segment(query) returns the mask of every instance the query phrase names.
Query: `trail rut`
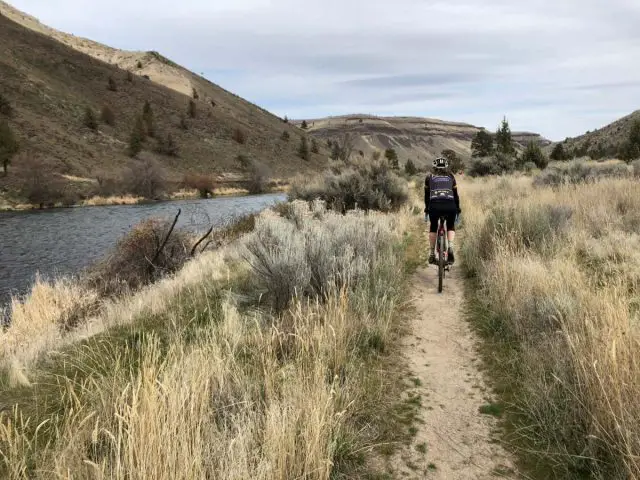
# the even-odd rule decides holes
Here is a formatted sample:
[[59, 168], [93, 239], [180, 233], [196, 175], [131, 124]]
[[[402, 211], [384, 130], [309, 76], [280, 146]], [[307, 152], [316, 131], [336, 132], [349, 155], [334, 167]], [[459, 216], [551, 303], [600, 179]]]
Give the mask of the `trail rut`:
[[480, 407], [491, 401], [491, 395], [480, 370], [481, 362], [477, 348], [477, 339], [467, 323], [461, 310], [463, 303], [463, 282], [459, 268], [454, 268], [446, 278], [443, 294], [437, 294], [437, 273], [434, 267], [418, 269], [413, 280], [413, 301], [415, 311], [409, 335], [405, 338], [403, 346], [416, 387], [412, 391], [421, 397], [420, 422], [416, 422], [417, 433], [411, 445], [401, 450], [393, 460], [393, 478], [461, 480], [507, 478], [512, 479], [522, 478], [516, 473], [513, 458], [499, 443], [500, 432], [497, 419], [480, 413]]

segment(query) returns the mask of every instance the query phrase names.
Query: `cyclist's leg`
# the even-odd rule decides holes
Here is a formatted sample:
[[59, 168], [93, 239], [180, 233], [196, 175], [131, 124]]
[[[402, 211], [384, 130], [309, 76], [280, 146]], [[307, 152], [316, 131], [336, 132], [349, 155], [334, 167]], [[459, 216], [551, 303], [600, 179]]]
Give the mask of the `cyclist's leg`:
[[448, 214], [446, 218], [447, 231], [448, 243], [448, 261], [453, 264], [455, 261], [454, 247], [455, 239], [455, 214]]
[[435, 250], [437, 234], [438, 222], [439, 219], [437, 211], [430, 211], [429, 214], [430, 225], [429, 234], [429, 242], [430, 246], [428, 263], [432, 264], [435, 263]]
[[436, 242], [438, 225], [439, 215], [439, 211], [436, 209], [431, 210], [429, 213], [430, 228], [429, 232], [430, 252], [435, 251]]

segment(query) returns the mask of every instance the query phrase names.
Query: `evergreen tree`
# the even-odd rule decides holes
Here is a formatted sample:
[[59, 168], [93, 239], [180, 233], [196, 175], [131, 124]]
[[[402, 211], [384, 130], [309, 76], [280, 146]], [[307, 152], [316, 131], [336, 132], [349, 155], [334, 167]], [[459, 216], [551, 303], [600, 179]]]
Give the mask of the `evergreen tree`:
[[19, 149], [19, 145], [9, 125], [6, 121], [0, 121], [0, 161], [2, 162], [4, 174], [6, 176], [8, 172], [8, 167], [11, 163], [12, 159]]
[[537, 168], [542, 169], [546, 168], [548, 164], [548, 160], [542, 151], [538, 143], [534, 141], [530, 141], [527, 145], [525, 150], [520, 158], [518, 164], [523, 165], [530, 162], [535, 164]]
[[311, 152], [315, 154], [319, 154], [319, 146], [316, 140], [317, 139], [312, 139], [311, 146]]
[[139, 116], [137, 117], [129, 139], [128, 152], [129, 156], [136, 157], [142, 150], [143, 144], [145, 137], [145, 126], [143, 118]]
[[503, 154], [508, 155], [514, 155], [515, 153], [511, 131], [508, 121], [505, 116], [502, 121], [500, 126], [496, 132], [495, 139], [496, 151]]
[[568, 152], [565, 151], [564, 145], [563, 143], [559, 143], [554, 146], [554, 147], [550, 156], [551, 159], [557, 161], [563, 161], [568, 159]]
[[414, 163], [411, 159], [408, 159], [405, 165], [405, 173], [408, 175], [414, 175], [418, 172], [417, 168]]
[[143, 108], [142, 118], [144, 125], [144, 130], [146, 136], [154, 137], [155, 135], [154, 116], [151, 105], [149, 101], [145, 101]]
[[108, 89], [111, 91], [117, 91], [117, 84], [114, 78], [113, 77], [109, 77], [108, 80]]
[[188, 115], [192, 118], [196, 118], [197, 114], [197, 107], [195, 101], [192, 99], [190, 99], [188, 106]]
[[392, 169], [399, 169], [399, 163], [397, 153], [394, 148], [390, 148], [385, 151], [385, 157], [388, 161], [389, 165]]
[[640, 158], [640, 119], [634, 121], [629, 132], [627, 141], [623, 145], [620, 151], [619, 155], [622, 160], [629, 162]]
[[337, 141], [332, 143], [331, 152], [330, 158], [336, 161], [340, 159], [341, 155], [341, 149], [339, 144]]
[[487, 157], [493, 154], [494, 150], [494, 143], [493, 136], [488, 132], [484, 129], [477, 132], [472, 141], [471, 147], [472, 151], [472, 157]]
[[11, 116], [13, 112], [13, 109], [11, 105], [7, 99], [1, 94], [0, 95], [0, 114], [7, 116]]
[[298, 156], [308, 162], [310, 158], [310, 154], [308, 142], [307, 138], [304, 135], [301, 139], [301, 142], [298, 151]]
[[173, 138], [173, 136], [169, 133], [166, 137], [162, 137], [158, 138], [157, 143], [156, 151], [161, 154], [173, 157], [178, 157], [179, 150], [177, 145]]
[[456, 173], [462, 170], [463, 166], [462, 160], [456, 153], [456, 152], [450, 149], [446, 149], [441, 152], [442, 156], [448, 159], [449, 163], [449, 168], [451, 172]]
[[302, 125], [301, 123], [301, 128], [304, 129], [308, 129], [308, 125], [306, 121], [307, 120], [303, 120]]

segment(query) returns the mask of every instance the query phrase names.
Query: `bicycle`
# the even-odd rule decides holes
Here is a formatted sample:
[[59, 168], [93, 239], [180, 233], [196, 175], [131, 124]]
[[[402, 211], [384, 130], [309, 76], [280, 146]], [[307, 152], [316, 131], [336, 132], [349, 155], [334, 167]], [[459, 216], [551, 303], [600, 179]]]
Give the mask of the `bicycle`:
[[446, 223], [446, 217], [442, 216], [438, 218], [438, 226], [436, 246], [436, 252], [438, 271], [438, 293], [442, 293], [443, 289], [443, 283], [447, 272], [450, 271], [450, 265], [448, 261], [448, 245]]

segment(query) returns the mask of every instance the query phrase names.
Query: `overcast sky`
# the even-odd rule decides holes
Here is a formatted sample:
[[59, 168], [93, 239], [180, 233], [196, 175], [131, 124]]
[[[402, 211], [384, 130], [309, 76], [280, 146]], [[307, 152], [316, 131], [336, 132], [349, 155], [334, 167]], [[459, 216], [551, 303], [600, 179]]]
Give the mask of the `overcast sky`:
[[155, 50], [218, 84], [284, 117], [307, 118], [350, 113], [367, 113], [383, 115], [417, 115], [472, 123], [494, 129], [505, 114], [514, 130], [533, 130], [555, 140], [584, 133], [640, 108], [640, 0], [194, 0], [9, 0], [13, 5], [58, 29], [129, 50]]

